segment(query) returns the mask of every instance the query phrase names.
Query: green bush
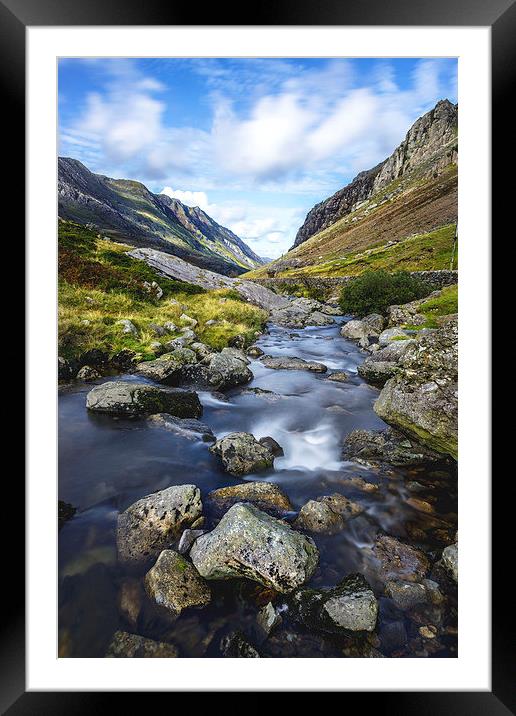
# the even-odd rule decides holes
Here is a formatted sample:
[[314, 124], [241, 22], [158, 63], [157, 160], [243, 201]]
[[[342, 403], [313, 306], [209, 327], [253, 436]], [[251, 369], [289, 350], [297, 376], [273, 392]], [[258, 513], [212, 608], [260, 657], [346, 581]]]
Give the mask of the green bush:
[[397, 304], [403, 304], [426, 296], [432, 291], [428, 284], [406, 272], [389, 273], [383, 270], [377, 271], [367, 271], [343, 286], [341, 290], [339, 303], [344, 314], [349, 314], [360, 317], [373, 313], [383, 314], [390, 305]]

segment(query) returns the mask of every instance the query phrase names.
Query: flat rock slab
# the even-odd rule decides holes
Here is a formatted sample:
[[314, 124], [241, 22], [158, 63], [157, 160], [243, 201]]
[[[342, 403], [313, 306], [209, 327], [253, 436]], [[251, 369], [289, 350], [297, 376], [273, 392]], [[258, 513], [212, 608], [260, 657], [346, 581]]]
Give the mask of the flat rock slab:
[[177, 616], [181, 614], [183, 609], [193, 607], [203, 607], [211, 602], [211, 589], [199, 574], [193, 565], [181, 555], [173, 550], [164, 550], [160, 554], [156, 563], [145, 576], [144, 585], [149, 598], [159, 606]]
[[106, 653], [106, 657], [111, 658], [174, 658], [178, 657], [178, 650], [174, 645], [163, 642], [159, 642], [134, 634], [121, 631], [116, 631]]
[[309, 580], [316, 568], [318, 561], [318, 551], [313, 541], [308, 537], [294, 530], [284, 522], [268, 515], [252, 505], [239, 503], [232, 506], [213, 531], [198, 538], [191, 549], [190, 556], [194, 565], [202, 576], [208, 579], [216, 579], [246, 578], [283, 593], [287, 593]]
[[184, 529], [190, 527], [202, 515], [202, 504], [199, 489], [194, 485], [181, 485], [168, 488], [140, 499], [119, 515], [117, 525], [117, 543], [118, 557], [121, 562], [135, 566], [145, 564], [152, 558], [168, 547], [181, 533]]
[[321, 373], [325, 373], [327, 370], [327, 366], [321, 363], [313, 361], [306, 361], [300, 358], [294, 357], [279, 357], [265, 356], [260, 359], [264, 366], [271, 369], [286, 370], [303, 370]]
[[215, 442], [215, 437], [208, 425], [196, 419], [178, 418], [167, 413], [157, 413], [148, 417], [147, 420], [151, 426], [158, 427], [191, 440], [201, 440], [205, 442]]
[[263, 511], [275, 514], [292, 511], [293, 507], [287, 495], [275, 484], [266, 482], [247, 482], [242, 484], [230, 486], [218, 489], [211, 492], [206, 496], [207, 501], [213, 505], [217, 511], [226, 511], [232, 506], [238, 502], [250, 502]]
[[280, 296], [271, 290], [254, 282], [232, 278], [198, 267], [170, 254], [149, 248], [139, 248], [128, 252], [130, 256], [143, 261], [163, 275], [181, 281], [187, 282], [208, 289], [231, 288], [238, 291], [247, 301], [268, 311], [288, 305], [288, 300]]
[[122, 416], [133, 417], [155, 413], [164, 412], [183, 418], [199, 418], [202, 414], [202, 406], [196, 393], [192, 391], [160, 387], [132, 381], [110, 381], [94, 387], [87, 395], [86, 402], [87, 409], [93, 412]]

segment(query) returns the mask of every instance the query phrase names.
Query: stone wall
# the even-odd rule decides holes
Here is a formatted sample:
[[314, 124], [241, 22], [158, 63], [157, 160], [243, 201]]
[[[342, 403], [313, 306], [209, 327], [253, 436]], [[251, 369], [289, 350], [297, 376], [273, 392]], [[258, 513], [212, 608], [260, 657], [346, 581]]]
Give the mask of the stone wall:
[[[253, 279], [254, 282], [259, 283], [271, 289], [281, 290], [282, 287], [303, 285], [311, 289], [324, 289], [328, 294], [333, 290], [338, 290], [341, 286], [355, 278], [354, 276], [331, 277], [321, 277], [317, 276], [313, 277], [306, 276], [304, 277], [294, 277], [257, 279]], [[458, 283], [458, 270], [436, 270], [434, 271], [418, 271], [410, 272], [412, 276], [420, 278], [425, 281], [435, 290], [450, 285]]]

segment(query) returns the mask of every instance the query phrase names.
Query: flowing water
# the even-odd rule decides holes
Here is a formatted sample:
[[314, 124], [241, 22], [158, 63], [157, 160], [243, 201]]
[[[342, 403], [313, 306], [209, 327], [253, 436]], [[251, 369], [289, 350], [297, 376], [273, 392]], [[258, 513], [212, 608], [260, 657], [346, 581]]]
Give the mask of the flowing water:
[[[364, 512], [348, 522], [345, 530], [336, 536], [314, 536], [321, 555], [319, 567], [309, 586], [334, 586], [349, 572], [360, 571], [369, 578], [380, 600], [379, 633], [366, 642], [384, 656], [456, 656], [456, 610], [448, 605], [438, 616], [439, 638], [422, 645], [417, 629], [429, 622], [427, 613], [409, 617], [396, 609], [374, 581], [370, 549], [378, 533], [387, 533], [425, 550], [433, 561], [453, 538], [456, 528], [456, 475], [443, 466], [420, 469], [373, 470], [341, 459], [342, 439], [354, 428], [380, 429], [386, 426], [372, 410], [379, 390], [366, 384], [355, 371], [366, 355], [352, 343], [340, 337], [338, 324], [324, 328], [288, 329], [273, 327], [257, 343], [265, 353], [275, 356], [287, 355], [322, 362], [331, 370], [344, 370], [350, 377], [345, 383], [330, 382], [323, 373], [266, 369], [260, 361], [252, 361], [253, 382], [227, 392], [224, 400], [207, 392], [199, 393], [204, 410], [202, 418], [218, 438], [232, 431], [248, 431], [258, 438], [270, 434], [284, 449], [284, 457], [276, 458], [274, 472], [246, 477], [246, 481], [265, 480], [278, 484], [288, 495], [296, 510], [310, 499], [338, 492], [363, 505]], [[211, 490], [236, 483], [236, 479], [224, 472], [205, 444], [149, 426], [145, 420], [118, 419], [88, 413], [84, 402], [91, 385], [77, 384], [61, 389], [59, 400], [59, 499], [72, 504], [78, 511], [59, 531], [59, 653], [63, 656], [103, 656], [115, 629], [121, 629], [175, 644], [183, 657], [220, 657], [219, 640], [230, 629], [240, 628], [255, 644], [261, 640], [255, 626], [256, 612], [268, 597], [261, 586], [246, 582], [211, 583], [214, 588], [213, 604], [202, 610], [186, 610], [176, 622], [156, 614], [145, 596], [137, 624], [129, 624], [117, 605], [122, 582], [131, 583], [136, 601], [141, 597], [141, 577], [125, 574], [116, 561], [115, 528], [118, 513], [143, 496], [176, 484], [195, 483], [204, 495]], [[342, 656], [346, 644], [336, 638], [312, 634], [289, 622], [288, 610], [283, 609], [283, 625], [264, 643], [258, 645], [265, 657]], [[359, 477], [378, 486], [376, 491], [364, 492], [351, 483], [349, 477]], [[432, 512], [421, 512], [406, 501], [412, 496], [425, 502]], [[250, 386], [275, 392], [277, 396], [249, 393]], [[120, 379], [135, 380], [130, 374]]]

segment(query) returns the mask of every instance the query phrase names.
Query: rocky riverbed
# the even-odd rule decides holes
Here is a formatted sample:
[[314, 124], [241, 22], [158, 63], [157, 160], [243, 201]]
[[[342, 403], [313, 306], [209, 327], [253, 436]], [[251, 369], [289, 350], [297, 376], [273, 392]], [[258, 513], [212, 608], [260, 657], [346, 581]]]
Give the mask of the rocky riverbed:
[[352, 322], [303, 300], [273, 309], [282, 326], [272, 324], [247, 355], [237, 346], [215, 354], [195, 343], [173, 346], [170, 354], [117, 376], [87, 375], [88, 381], [62, 385], [59, 398], [59, 654], [64, 657], [452, 657], [457, 655], [457, 502], [454, 430], [456, 417], [456, 322], [418, 336], [404, 334], [393, 315]]

